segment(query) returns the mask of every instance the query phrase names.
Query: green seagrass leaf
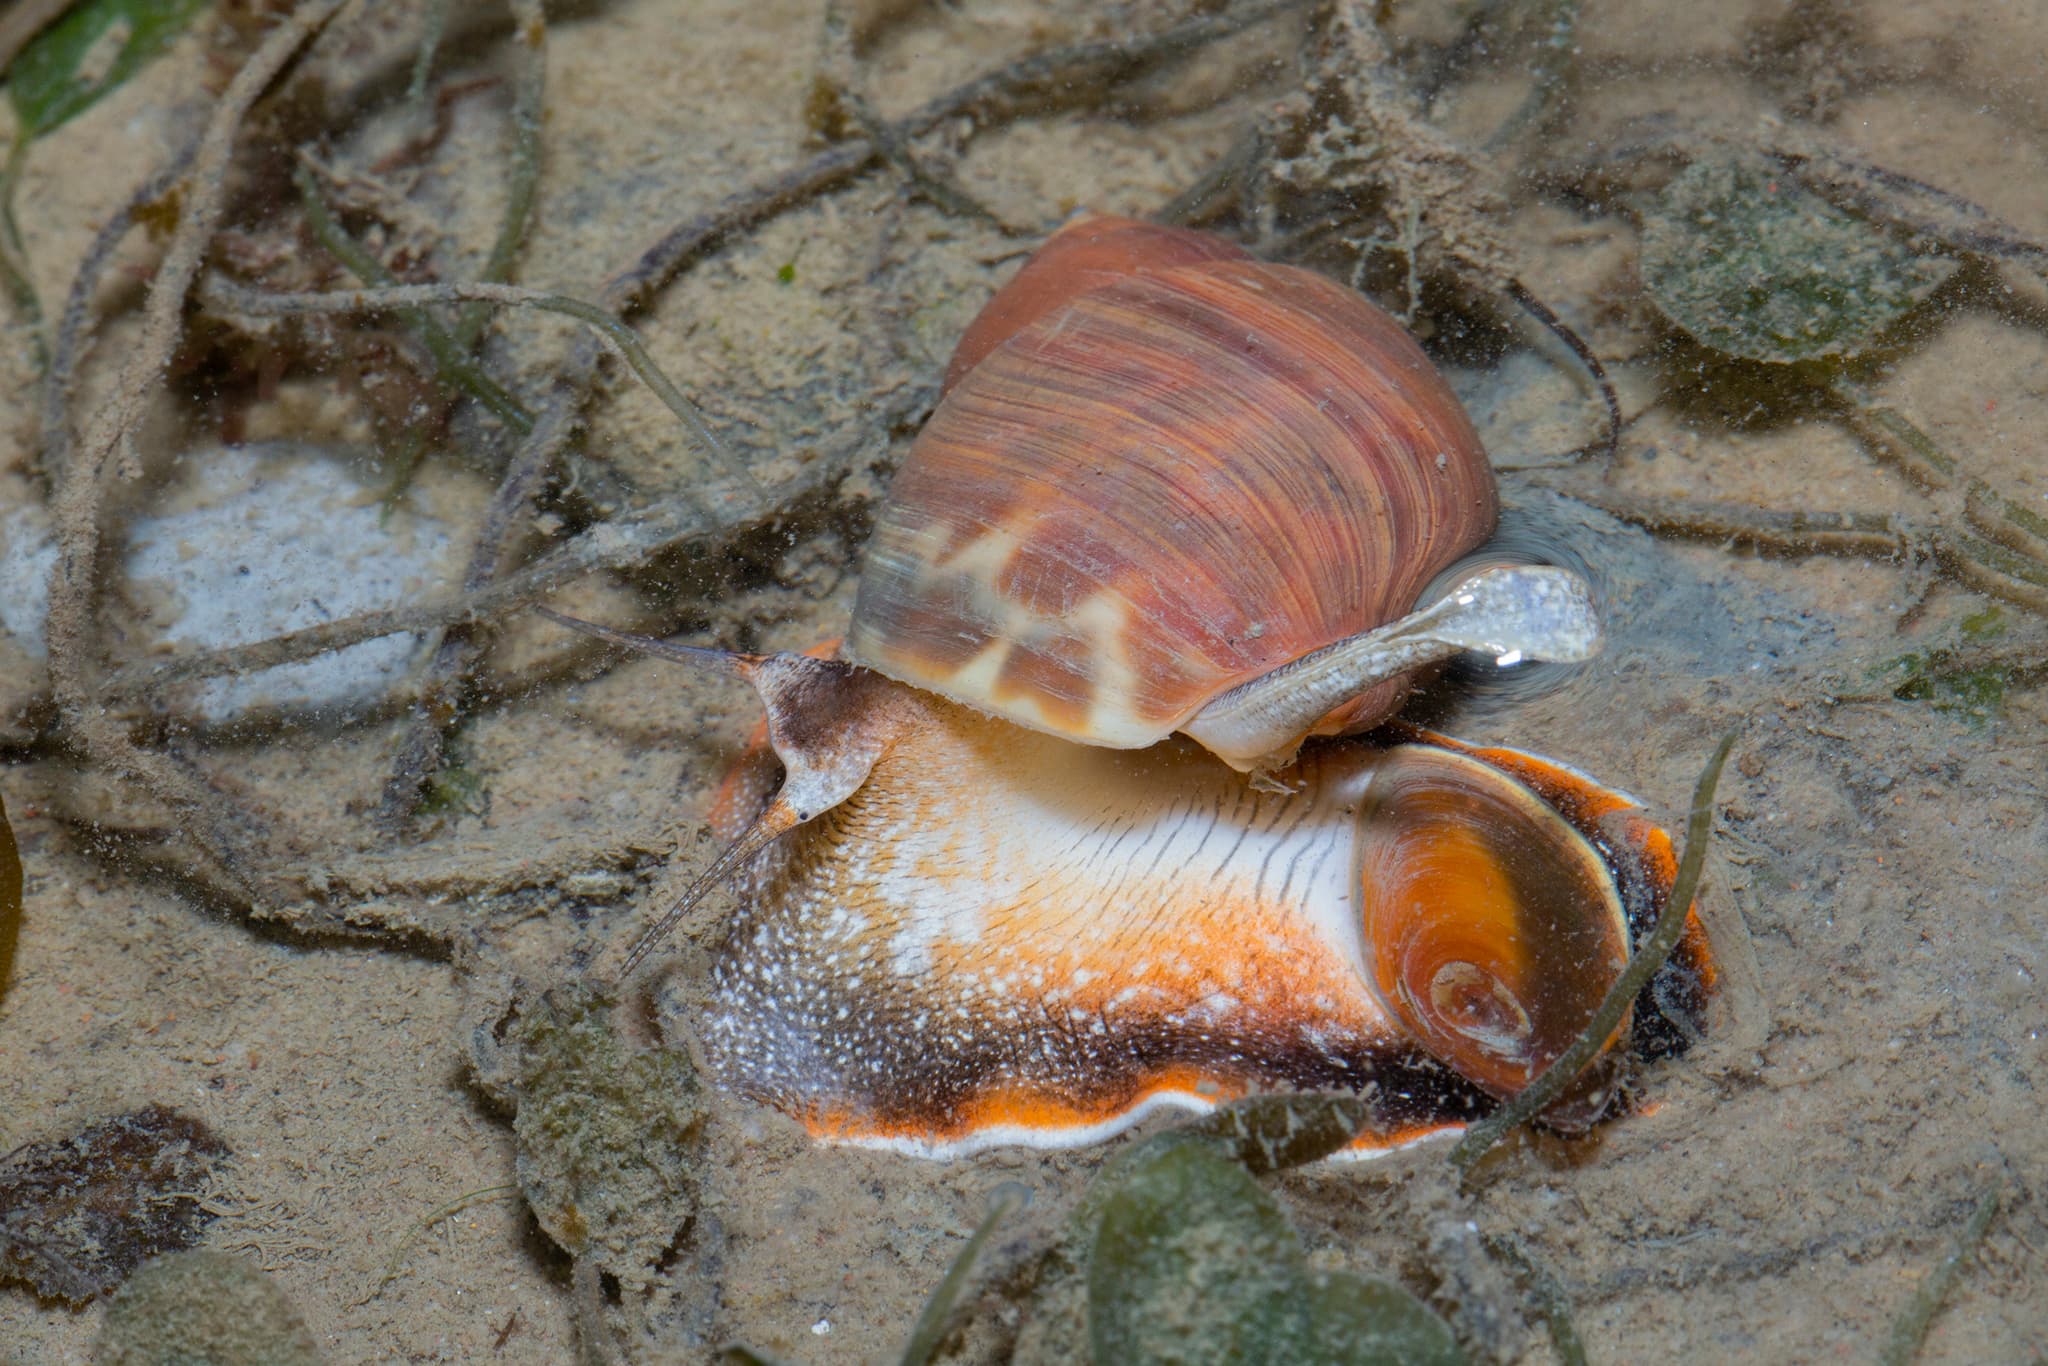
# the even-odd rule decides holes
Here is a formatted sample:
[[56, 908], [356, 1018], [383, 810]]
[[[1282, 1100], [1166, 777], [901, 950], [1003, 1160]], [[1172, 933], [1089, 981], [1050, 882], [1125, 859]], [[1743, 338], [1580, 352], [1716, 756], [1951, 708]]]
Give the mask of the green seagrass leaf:
[[84, 0], [30, 41], [7, 69], [7, 94], [19, 120], [21, 137], [34, 138], [61, 126], [126, 81], [188, 24], [204, 5], [205, 0]]
[[1645, 217], [1640, 270], [1649, 293], [1663, 313], [1702, 343], [1726, 354], [1763, 362], [1786, 363], [1853, 354], [1866, 348], [1950, 276], [1957, 263], [1915, 249], [1863, 219], [1837, 207], [1759, 159], [1698, 160], [1672, 181]]

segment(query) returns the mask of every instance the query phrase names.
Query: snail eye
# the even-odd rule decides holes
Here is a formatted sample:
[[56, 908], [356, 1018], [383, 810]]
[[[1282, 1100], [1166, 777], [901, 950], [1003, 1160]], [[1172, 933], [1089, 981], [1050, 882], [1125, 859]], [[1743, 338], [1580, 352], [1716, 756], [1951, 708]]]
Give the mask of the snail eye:
[[1503, 1097], [1517, 1093], [1575, 1040], [1628, 959], [1627, 920], [1611, 871], [1585, 838], [1528, 787], [1474, 758], [1442, 750], [1404, 745], [1391, 751], [1373, 774], [1360, 815], [1358, 869], [1368, 987], [1424, 1049], [1485, 1090]]

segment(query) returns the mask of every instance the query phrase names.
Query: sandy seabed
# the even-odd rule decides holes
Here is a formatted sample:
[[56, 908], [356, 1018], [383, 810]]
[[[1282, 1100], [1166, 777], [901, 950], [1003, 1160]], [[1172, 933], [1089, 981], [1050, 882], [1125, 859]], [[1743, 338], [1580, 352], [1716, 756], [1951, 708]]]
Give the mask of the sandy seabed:
[[[1480, 1244], [1511, 1232], [1558, 1274], [1593, 1360], [1869, 1360], [1982, 1191], [2002, 1188], [2002, 1210], [1931, 1329], [1926, 1362], [2034, 1361], [2048, 1351], [2048, 1236], [2035, 1190], [2044, 1159], [2048, 826], [2040, 616], [1965, 589], [1923, 559], [1758, 554], [1729, 537], [1662, 538], [1592, 507], [1679, 497], [1750, 508], [1865, 512], [1932, 527], [1945, 508], [1813, 405], [1687, 369], [1635, 278], [1643, 139], [1776, 137], [1788, 127], [1981, 204], [2026, 235], [2048, 239], [2048, 8], [1989, 4], [1589, 3], [1581, 5], [1570, 94], [1534, 138], [1511, 143], [1495, 223], [1522, 279], [1584, 334], [1618, 376], [1630, 423], [1611, 468], [1557, 467], [1596, 430], [1597, 410], [1564, 360], [1492, 355], [1447, 323], [1436, 339], [1502, 470], [1503, 501], [1533, 536], [1591, 565], [1611, 614], [1607, 652], [1532, 696], [1480, 687], [1431, 700], [1440, 730], [1553, 755], [1637, 793], [1672, 828], [1717, 736], [1739, 735], [1721, 794], [1710, 896], [1742, 934], [1720, 1028], [1701, 1048], [1640, 1077], [1645, 1108], [1581, 1144], [1525, 1143], [1470, 1191], [1452, 1181], [1440, 1144], [1275, 1179], [1316, 1264], [1394, 1275], [1445, 1308], [1478, 1353], [1544, 1360], [1542, 1326]], [[47, 682], [34, 629], [0, 635], [0, 781], [29, 876], [15, 981], [0, 1004], [0, 1151], [157, 1101], [202, 1119], [234, 1149], [202, 1246], [247, 1254], [276, 1275], [334, 1361], [566, 1361], [576, 1352], [568, 1266], [511, 1193], [436, 1219], [380, 1288], [392, 1252], [437, 1208], [513, 1180], [512, 1129], [471, 1078], [472, 1031], [506, 995], [630, 934], [710, 856], [700, 817], [755, 720], [750, 698], [648, 661], [616, 663], [517, 624], [484, 673], [504, 686], [462, 731], [461, 768], [476, 781], [441, 821], [396, 842], [371, 820], [403, 719], [372, 702], [210, 721], [197, 692], [171, 693], [145, 739], [178, 746], [244, 809], [264, 813], [301, 883], [371, 934], [347, 943], [302, 913], [260, 926], [106, 852], [94, 827], [159, 827], [163, 809], [48, 743]], [[985, 223], [945, 214], [878, 167], [730, 239], [657, 294], [634, 321], [658, 359], [791, 503], [788, 517], [564, 596], [585, 615], [664, 616], [667, 628], [745, 648], [802, 648], [841, 629], [867, 510], [933, 393], [952, 339], [1022, 250]], [[1033, 1204], [989, 1253], [992, 1271], [1029, 1255], [1112, 1150], [1001, 1150], [946, 1164], [811, 1144], [790, 1121], [713, 1093], [701, 1138], [699, 1205], [673, 1259], [633, 1306], [632, 1360], [700, 1360], [728, 1341], [802, 1361], [886, 1360], [1000, 1184], [1028, 1185]], [[811, 0], [621, 0], [551, 15], [539, 199], [517, 278], [583, 296], [673, 225], [817, 153], [805, 111], [824, 52], [825, 11]], [[1298, 92], [1301, 20], [1281, 19], [1145, 78], [1121, 99], [1022, 116], [973, 140], [951, 173], [1010, 224], [1049, 224], [1076, 205], [1145, 214], [1198, 180], [1263, 112]], [[1986, 264], [1868, 381], [1980, 480], [2048, 515], [2048, 291], [2022, 269]], [[419, 124], [388, 89], [319, 145], [335, 176], [449, 274], [475, 269], [498, 221], [511, 96], [503, 24], [457, 22], [435, 79], [461, 86], [431, 151], [380, 173]], [[207, 17], [136, 79], [33, 149], [16, 203], [39, 294], [60, 301], [97, 228], [207, 114], [218, 46]], [[104, 526], [226, 499], [202, 453], [257, 440], [356, 452], [374, 440], [358, 351], [350, 374], [180, 375], [143, 432], [144, 478], [115, 487]], [[996, 2], [854, 7], [865, 89], [888, 118], [1029, 51], [1172, 23], [1171, 5]], [[582, 495], [598, 510], [682, 497], [700, 474], [688, 438], [621, 368], [591, 403]], [[36, 457], [37, 371], [18, 326], [0, 355], [0, 533], [25, 546], [49, 494]], [[99, 1315], [0, 1286], [0, 1355], [27, 1363], [89, 1361]], [[2006, 662], [2003, 699], [1979, 712], [1893, 696], [1903, 656], [1975, 649]], [[156, 247], [138, 236], [100, 290], [101, 336], [76, 406], [89, 413], [118, 373]], [[1484, 54], [1452, 72], [1431, 113], [1453, 143], [1476, 147], [1528, 91]], [[109, 588], [104, 649], [118, 665], [176, 641], [182, 590], [159, 579]], [[419, 11], [344, 12], [312, 60], [400, 72]], [[1051, 1351], [1031, 1305], [988, 1294], [949, 1346], [959, 1361]], [[497, 317], [483, 354], [531, 388], [574, 343], [568, 323], [522, 314]], [[440, 526], [473, 526], [490, 492], [480, 462], [430, 457], [410, 506]], [[1409, 77], [1459, 31], [1445, 5], [1399, 5], [1390, 33]], [[1556, 189], [1577, 150], [1616, 158], [1607, 203]], [[432, 593], [434, 530], [404, 531], [400, 601]], [[366, 574], [389, 543], [370, 536], [327, 575]], [[181, 552], [204, 565], [244, 551], [228, 534]], [[260, 259], [267, 228], [231, 217], [238, 249]], [[25, 569], [0, 586], [12, 603], [35, 596]], [[684, 999], [704, 950], [676, 954]], [[342, 496], [375, 498], [359, 460]]]

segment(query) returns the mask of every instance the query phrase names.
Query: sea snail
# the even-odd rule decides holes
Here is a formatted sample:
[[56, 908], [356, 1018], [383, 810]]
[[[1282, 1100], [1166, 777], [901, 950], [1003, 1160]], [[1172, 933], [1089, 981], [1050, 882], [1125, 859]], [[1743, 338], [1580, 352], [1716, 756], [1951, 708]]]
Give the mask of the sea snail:
[[1181, 730], [1241, 771], [1284, 768], [1305, 735], [1360, 731], [1393, 714], [1413, 674], [1399, 665], [1470, 648], [1574, 659], [1592, 652], [1599, 628], [1577, 580], [1556, 570], [1485, 575], [1389, 633], [1426, 586], [1493, 534], [1498, 509], [1491, 469], [1469, 420], [1419, 347], [1392, 318], [1326, 276], [1258, 261], [1220, 238], [1122, 219], [1074, 220], [1040, 249], [967, 330], [950, 367], [945, 397], [895, 477], [868, 548], [845, 653], [848, 660], [1019, 724], [1095, 745], [1137, 749]]
[[[703, 1051], [723, 1080], [829, 1137], [943, 1156], [1006, 1141], [1052, 1146], [1094, 1141], [1163, 1103], [1202, 1108], [1257, 1090], [1341, 1086], [1369, 1094], [1378, 1119], [1357, 1147], [1379, 1149], [1452, 1125], [1525, 1085], [1576, 1037], [1670, 889], [1671, 844], [1631, 800], [1545, 759], [1416, 733], [1316, 742], [1383, 723], [1420, 667], [1460, 651], [1583, 658], [1599, 635], [1584, 584], [1560, 569], [1494, 568], [1413, 612], [1417, 596], [1493, 532], [1494, 481], [1471, 424], [1419, 348], [1392, 320], [1348, 289], [1200, 233], [1099, 216], [1060, 229], [995, 297], [959, 343], [939, 406], [898, 471], [867, 553], [852, 624], [839, 657], [729, 655], [581, 628], [747, 679], [765, 703], [765, 736], [726, 780], [713, 822], [732, 843], [688, 895], [625, 959], [629, 973], [704, 888], [734, 875], [742, 906], [718, 961]], [[1638, 1033], [1691, 1028], [1714, 973], [1696, 920], [1675, 966], [1636, 1007]], [[1582, 1129], [1611, 1103], [1623, 1028], [1547, 1122]]]

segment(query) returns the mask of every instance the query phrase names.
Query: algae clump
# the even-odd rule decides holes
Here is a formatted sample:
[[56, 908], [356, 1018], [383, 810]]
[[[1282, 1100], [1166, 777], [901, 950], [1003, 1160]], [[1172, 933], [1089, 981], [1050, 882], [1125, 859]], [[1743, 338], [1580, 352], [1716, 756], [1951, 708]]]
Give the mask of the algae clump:
[[1088, 1340], [1095, 1361], [1185, 1366], [1212, 1363], [1286, 1363], [1290, 1366], [1453, 1366], [1466, 1360], [1447, 1324], [1407, 1291], [1387, 1280], [1311, 1271], [1295, 1231], [1278, 1205], [1236, 1157], [1238, 1144], [1214, 1132], [1184, 1131], [1142, 1146], [1105, 1175], [1100, 1217], [1087, 1266]]
[[213, 1217], [201, 1199], [229, 1152], [226, 1144], [200, 1121], [158, 1104], [104, 1119], [63, 1138], [29, 1143], [0, 1158], [0, 1280], [23, 1279], [43, 1295], [82, 1303], [115, 1288], [149, 1258], [193, 1246]]
[[1706, 346], [1730, 355], [1773, 364], [1856, 354], [1871, 344], [1954, 272], [1953, 260], [1920, 251], [1808, 190], [1768, 163], [1747, 158], [1697, 160], [1669, 184], [1646, 219], [1642, 245], [1642, 274], [1650, 295], [1663, 312]]
[[315, 1366], [323, 1360], [297, 1308], [269, 1276], [243, 1258], [209, 1251], [188, 1251], [158, 1257], [139, 1269], [110, 1301], [95, 1356], [98, 1366]]
[[583, 983], [558, 985], [524, 1007], [507, 1040], [518, 1058], [514, 1082], [517, 1179], [537, 1220], [549, 1236], [575, 1257], [594, 1256], [597, 1264], [627, 1285], [644, 1286], [690, 1223], [696, 1210], [695, 1135], [702, 1122], [696, 1073], [686, 1053], [668, 1048], [636, 1049], [615, 1032], [612, 1001]]

